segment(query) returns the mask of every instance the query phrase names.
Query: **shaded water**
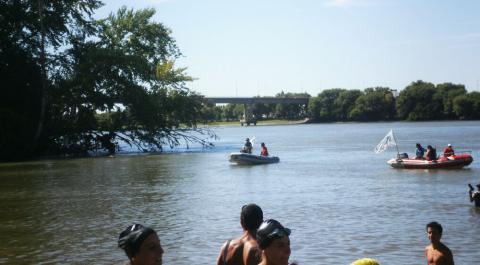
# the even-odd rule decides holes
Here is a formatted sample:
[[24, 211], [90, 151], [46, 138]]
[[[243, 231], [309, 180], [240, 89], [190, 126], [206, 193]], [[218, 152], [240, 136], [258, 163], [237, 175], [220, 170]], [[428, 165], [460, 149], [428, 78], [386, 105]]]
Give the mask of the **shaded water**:
[[[220, 138], [212, 151], [155, 155], [121, 156], [114, 158], [99, 158], [41, 161], [0, 165], [0, 264], [55, 263], [80, 264], [113, 264], [127, 260], [116, 246], [117, 236], [122, 229], [134, 222], [146, 223], [158, 231], [165, 251], [164, 264], [214, 264], [220, 247], [225, 240], [242, 234], [239, 219], [241, 206], [254, 201], [262, 207], [266, 218], [275, 218], [291, 229], [292, 260], [304, 264], [348, 264], [357, 258], [368, 256], [377, 258], [381, 264], [425, 264], [424, 248], [428, 243], [425, 232], [425, 223], [436, 220], [444, 226], [443, 240], [453, 251], [456, 264], [480, 264], [480, 210], [474, 209], [468, 200], [467, 183], [480, 183], [480, 168], [478, 160], [463, 170], [398, 170], [390, 168], [385, 161], [396, 154], [393, 150], [377, 155], [372, 150], [390, 128], [394, 128], [402, 152], [413, 154], [415, 141], [436, 146], [439, 151], [449, 142], [456, 149], [472, 150], [474, 159], [480, 159], [480, 122], [430, 122], [416, 123], [321, 124], [290, 126], [224, 127], [215, 129]], [[227, 162], [228, 153], [239, 150], [246, 136], [256, 138], [254, 153], [259, 151], [259, 142], [266, 142], [271, 154], [279, 156], [281, 160], [278, 164], [254, 166], [234, 166]]]

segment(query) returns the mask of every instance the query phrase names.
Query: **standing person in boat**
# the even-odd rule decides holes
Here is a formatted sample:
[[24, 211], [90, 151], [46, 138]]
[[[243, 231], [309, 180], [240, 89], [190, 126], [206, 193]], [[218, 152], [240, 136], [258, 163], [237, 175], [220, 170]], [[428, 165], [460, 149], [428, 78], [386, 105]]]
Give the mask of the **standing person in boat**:
[[431, 222], [426, 225], [427, 234], [428, 238], [431, 243], [425, 249], [425, 255], [427, 259], [427, 265], [454, 265], [454, 262], [452, 253], [448, 247], [440, 241], [442, 234], [443, 228], [439, 223], [435, 222]]
[[269, 155], [268, 150], [265, 145], [266, 144], [262, 142], [261, 145], [261, 151], [260, 155], [263, 156], [267, 156]]
[[140, 224], [135, 224], [127, 227], [119, 236], [118, 243], [118, 247], [124, 250], [129, 260], [128, 265], [162, 265], [162, 256], [164, 252], [157, 234], [153, 229], [144, 226]]
[[422, 147], [420, 143], [416, 143], [416, 155], [415, 159], [422, 159], [423, 161], [424, 157], [425, 149]]
[[257, 245], [256, 234], [258, 228], [263, 220], [263, 211], [258, 205], [251, 203], [253, 204], [244, 205], [241, 211], [240, 222], [243, 229], [243, 234], [239, 237], [235, 239], [227, 241], [222, 247], [219, 255], [217, 259], [217, 265], [256, 265], [260, 262], [261, 256], [261, 252]]
[[444, 157], [454, 156], [452, 155], [454, 155], [454, 151], [451, 144], [448, 144], [446, 148], [444, 150]]
[[474, 202], [474, 204], [476, 207], [480, 207], [480, 183], [476, 185], [477, 189], [477, 191], [474, 191], [474, 189], [472, 185], [470, 184], [468, 184], [469, 188], [469, 196], [470, 202]]
[[425, 156], [427, 160], [432, 161], [437, 159], [436, 150], [437, 149], [433, 148], [430, 144], [429, 146], [428, 144], [427, 149]]
[[252, 152], [252, 143], [251, 143], [249, 138], [246, 138], [245, 143], [241, 151], [244, 153], [246, 153], [251, 154]]
[[260, 226], [257, 232], [257, 239], [258, 245], [262, 251], [262, 257], [260, 265], [288, 265], [289, 258], [291, 253], [289, 236], [291, 232], [290, 229], [284, 227], [277, 221], [273, 219], [270, 219], [263, 222]]

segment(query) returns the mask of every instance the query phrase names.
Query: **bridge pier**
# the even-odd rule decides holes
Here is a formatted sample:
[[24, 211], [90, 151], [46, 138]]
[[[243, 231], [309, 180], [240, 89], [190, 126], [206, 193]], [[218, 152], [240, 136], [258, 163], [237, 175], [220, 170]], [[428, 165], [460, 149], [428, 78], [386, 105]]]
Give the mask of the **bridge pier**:
[[253, 114], [252, 110], [249, 108], [248, 107], [249, 104], [245, 103], [243, 104], [244, 108], [243, 117], [240, 121], [241, 126], [245, 125], [244, 124], [248, 126], [251, 124], [255, 125], [256, 126], [257, 121]]

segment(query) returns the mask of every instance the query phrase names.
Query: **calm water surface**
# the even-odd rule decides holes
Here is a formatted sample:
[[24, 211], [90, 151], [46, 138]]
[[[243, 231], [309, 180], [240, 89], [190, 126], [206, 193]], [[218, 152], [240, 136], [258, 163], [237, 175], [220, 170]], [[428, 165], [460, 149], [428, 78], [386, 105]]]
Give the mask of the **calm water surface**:
[[[480, 264], [480, 210], [474, 209], [468, 200], [466, 183], [480, 183], [480, 122], [430, 122], [420, 123], [323, 124], [288, 126], [224, 127], [215, 129], [220, 138], [213, 150], [159, 155], [118, 156], [114, 158], [97, 158], [41, 161], [0, 165], [0, 264], [117, 264], [127, 259], [116, 246], [118, 234], [132, 222], [146, 223], [158, 231], [165, 250], [164, 264], [214, 264], [221, 244], [226, 240], [241, 234], [239, 215], [242, 204], [254, 202], [263, 207], [265, 218], [275, 218], [291, 229], [292, 260], [304, 264], [348, 264], [358, 258], [368, 256], [377, 258], [381, 264], [406, 265], [425, 264], [423, 249], [428, 243], [425, 232], [425, 224], [435, 219], [444, 226], [443, 240], [453, 251], [456, 264]], [[373, 148], [391, 128], [395, 129], [401, 152], [413, 153], [415, 141], [436, 146], [438, 150], [450, 142], [456, 150], [471, 150], [476, 161], [465, 170], [393, 170], [385, 162], [395, 154], [394, 150], [374, 155]], [[240, 148], [246, 136], [256, 138], [254, 153], [259, 151], [259, 142], [266, 142], [271, 154], [279, 156], [282, 161], [277, 164], [254, 166], [236, 166], [228, 164], [227, 155]]]

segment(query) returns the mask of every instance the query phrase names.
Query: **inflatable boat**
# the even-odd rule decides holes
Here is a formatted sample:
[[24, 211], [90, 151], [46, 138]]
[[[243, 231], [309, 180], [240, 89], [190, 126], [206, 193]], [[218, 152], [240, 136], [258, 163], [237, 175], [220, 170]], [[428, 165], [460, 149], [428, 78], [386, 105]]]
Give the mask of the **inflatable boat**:
[[390, 159], [387, 163], [391, 165], [393, 168], [416, 169], [458, 169], [469, 165], [473, 162], [473, 157], [467, 153], [459, 154], [447, 157], [440, 157], [436, 160], [427, 160], [415, 159], [402, 156], [395, 158]]
[[254, 155], [246, 153], [236, 152], [238, 153], [231, 153], [229, 157], [229, 162], [234, 163], [241, 165], [251, 165], [262, 164], [277, 163], [279, 162], [279, 158], [274, 156], [264, 156]]

